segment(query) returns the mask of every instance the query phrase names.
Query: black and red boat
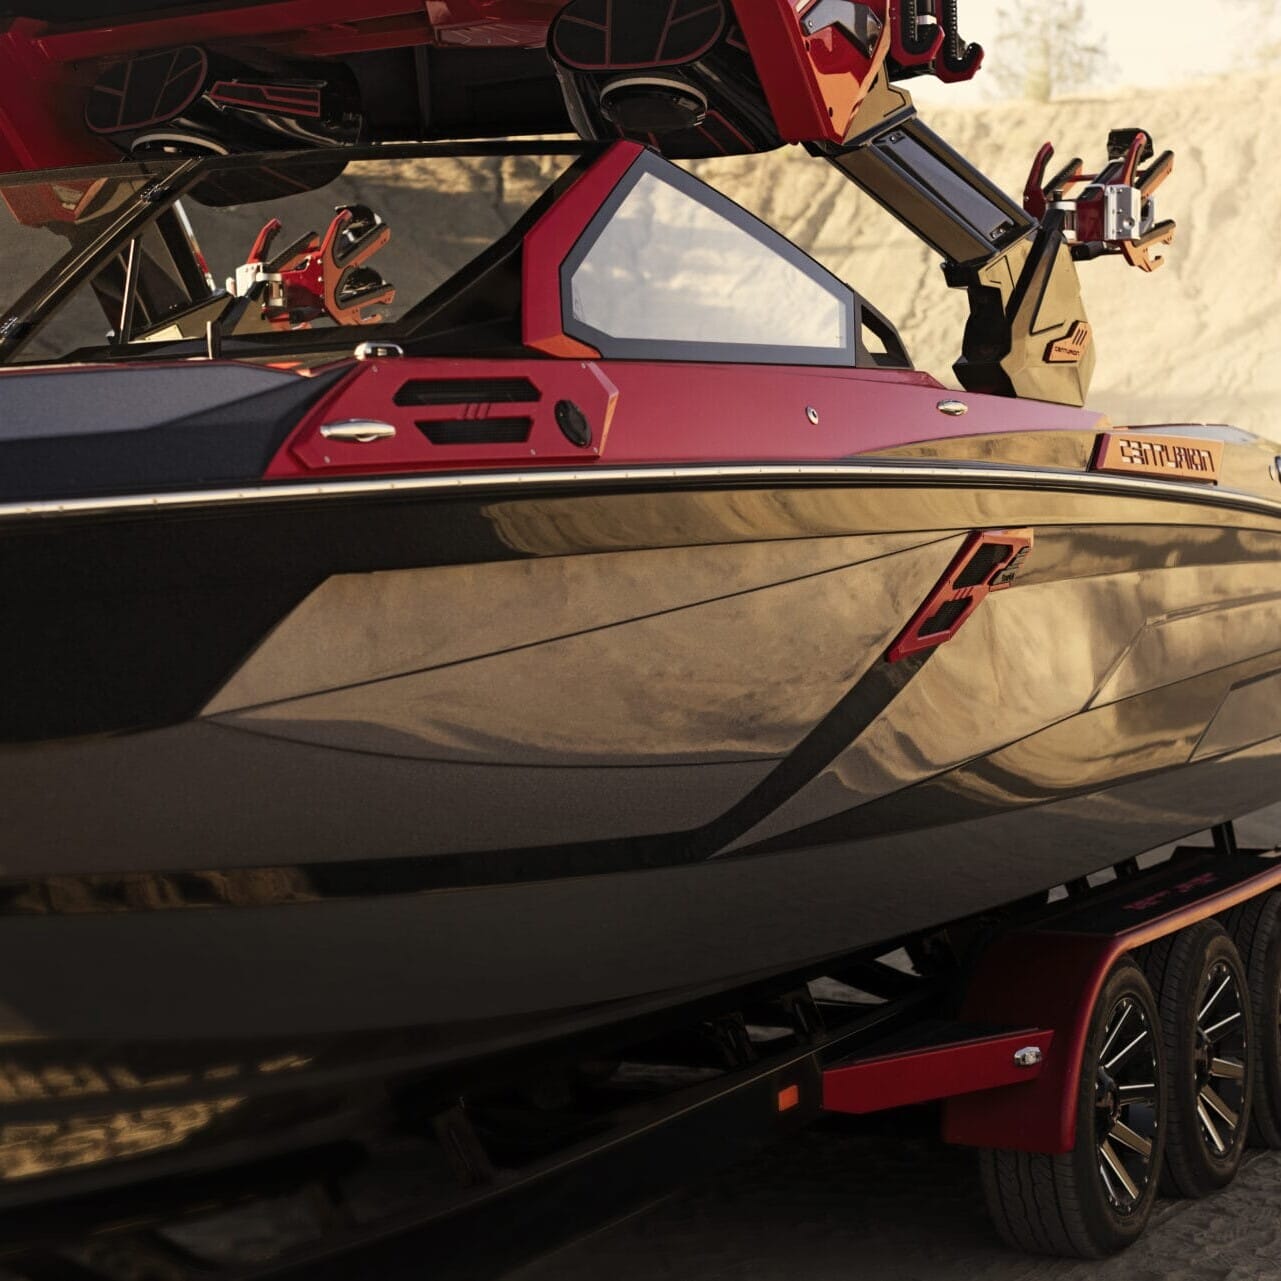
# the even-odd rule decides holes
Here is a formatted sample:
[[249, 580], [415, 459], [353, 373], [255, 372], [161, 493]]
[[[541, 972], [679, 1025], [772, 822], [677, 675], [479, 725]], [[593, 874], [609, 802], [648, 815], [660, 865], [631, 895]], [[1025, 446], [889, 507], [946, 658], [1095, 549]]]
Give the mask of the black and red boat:
[[[41, 134], [9, 131], [15, 172], [1, 178], [0, 461], [0, 811], [3, 820], [0, 1199], [13, 1203], [340, 1130], [355, 1087], [413, 1074], [453, 1088], [511, 1054], [666, 1011], [1001, 908], [1275, 801], [1281, 748], [1281, 495], [1276, 446], [1227, 427], [1118, 428], [1081, 406], [1093, 358], [1073, 260], [1121, 251], [1143, 268], [1173, 229], [1154, 220], [1151, 192], [1171, 167], [1137, 130], [1116, 135], [1101, 174], [1036, 169], [1024, 207], [1000, 194], [925, 128], [894, 81], [916, 72], [971, 73], [978, 57], [946, 26], [917, 49], [885, 6], [707, 4], [683, 17], [699, 38], [647, 53], [599, 42], [591, 4], [434, 5], [468, 24], [332, 4], [161, 9], [107, 27], [86, 7], [10, 21], [0, 53], [41, 63]], [[894, 326], [855, 290], [670, 159], [803, 140], [935, 245], [973, 305], [955, 392], [915, 368]], [[500, 181], [514, 164], [546, 188], [526, 209], [498, 194], [479, 223], [457, 185]], [[395, 140], [517, 130], [516, 118], [582, 132], [574, 143]], [[470, 115], [446, 91], [475, 44], [492, 91]]]

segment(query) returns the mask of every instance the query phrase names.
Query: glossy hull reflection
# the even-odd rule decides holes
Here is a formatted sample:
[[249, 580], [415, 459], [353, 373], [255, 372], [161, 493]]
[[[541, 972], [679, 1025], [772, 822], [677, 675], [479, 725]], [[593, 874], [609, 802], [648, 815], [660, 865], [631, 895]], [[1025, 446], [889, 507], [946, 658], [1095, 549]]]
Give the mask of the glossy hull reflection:
[[[53, 701], [50, 739], [15, 694], [0, 753], [6, 832], [0, 951], [0, 1175], [13, 1199], [129, 1156], [142, 1171], [279, 1132], [275, 1119], [325, 1114], [312, 1095], [408, 1070], [465, 1071], [478, 1059], [682, 1003], [1008, 903], [1275, 801], [1281, 787], [1281, 504], [1079, 476], [1052, 487], [977, 468], [921, 483], [911, 463], [849, 476], [636, 490], [595, 480], [515, 494], [475, 492], [210, 506], [188, 515], [120, 512], [6, 526], [6, 570], [28, 617], [26, 679]], [[992, 595], [952, 641], [892, 665], [883, 656], [973, 530], [1033, 528], [1036, 546], [1012, 588]], [[110, 692], [77, 704], [82, 672], [59, 682], [69, 653], [99, 673], [101, 626], [133, 609], [131, 665], [161, 671], [132, 704]], [[177, 611], [151, 587], [195, 564], [212, 599]], [[241, 630], [210, 640], [204, 629], [229, 600], [240, 600]], [[107, 538], [117, 555], [83, 574], [75, 554]], [[17, 1142], [38, 1123], [54, 1127], [43, 1152]], [[103, 1120], [98, 1147], [79, 1136], [92, 1116]]]

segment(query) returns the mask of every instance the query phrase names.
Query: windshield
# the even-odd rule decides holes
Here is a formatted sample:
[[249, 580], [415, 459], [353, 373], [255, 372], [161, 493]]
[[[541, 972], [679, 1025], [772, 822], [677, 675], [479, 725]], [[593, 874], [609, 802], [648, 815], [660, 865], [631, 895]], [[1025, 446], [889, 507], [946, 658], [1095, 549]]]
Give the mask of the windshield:
[[[172, 351], [175, 344], [226, 341], [280, 354], [352, 339], [417, 334], [431, 315], [448, 321], [450, 285], [476, 259], [505, 237], [582, 150], [578, 147], [512, 154], [482, 146], [474, 152], [433, 154], [383, 148], [391, 155], [312, 153], [293, 158], [219, 160], [139, 172], [139, 167], [0, 184], [0, 341], [19, 362], [103, 359], [126, 350], [131, 358]], [[505, 315], [503, 301], [491, 299], [494, 321]]]
[[123, 178], [69, 178], [59, 181], [0, 186], [0, 227], [0, 314], [8, 315], [21, 298], [63, 262], [72, 260], [109, 229], [122, 210], [132, 205], [138, 192], [151, 180], [146, 175]]

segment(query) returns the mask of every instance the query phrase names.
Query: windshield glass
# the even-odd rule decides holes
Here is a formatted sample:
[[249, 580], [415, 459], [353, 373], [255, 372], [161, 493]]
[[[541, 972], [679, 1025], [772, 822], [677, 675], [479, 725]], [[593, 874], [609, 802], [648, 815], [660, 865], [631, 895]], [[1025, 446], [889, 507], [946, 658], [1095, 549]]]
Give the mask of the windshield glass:
[[47, 183], [19, 183], [0, 186], [0, 312], [7, 316], [23, 296], [63, 261], [69, 261], [110, 228], [114, 220], [132, 204], [138, 192], [151, 178], [140, 175], [128, 178], [73, 178]]
[[335, 159], [328, 153], [248, 163], [246, 157], [203, 165], [198, 176], [171, 182], [172, 191], [148, 209], [136, 198], [151, 175], [0, 185], [0, 308], [9, 324], [29, 320], [75, 259], [118, 222], [125, 230], [56, 300], [21, 346], [19, 362], [98, 358], [127, 346], [135, 358], [210, 335], [279, 351], [347, 337], [334, 331], [363, 329], [358, 338], [387, 336], [440, 310], [450, 281], [510, 230], [574, 159], [574, 148], [543, 154], [447, 154]]

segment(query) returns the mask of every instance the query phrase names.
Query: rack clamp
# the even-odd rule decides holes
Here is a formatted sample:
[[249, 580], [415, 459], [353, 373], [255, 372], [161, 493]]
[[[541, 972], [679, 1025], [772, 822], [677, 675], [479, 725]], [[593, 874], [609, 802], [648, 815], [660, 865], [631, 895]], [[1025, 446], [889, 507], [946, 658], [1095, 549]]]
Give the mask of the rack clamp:
[[[1095, 175], [1086, 174], [1078, 157], [1047, 180], [1047, 171], [1055, 151], [1048, 141], [1037, 154], [1024, 193], [1024, 209], [1041, 221], [1053, 210], [1060, 215], [1063, 233], [1077, 261], [1118, 254], [1139, 269], [1150, 273], [1164, 264], [1164, 258], [1152, 251], [1174, 242], [1176, 225], [1172, 220], [1157, 221], [1154, 193], [1174, 171], [1174, 155], [1168, 150], [1155, 157], [1150, 134], [1134, 128], [1111, 131], [1108, 141], [1108, 164]], [[1075, 198], [1068, 193], [1084, 183], [1083, 189]]]

